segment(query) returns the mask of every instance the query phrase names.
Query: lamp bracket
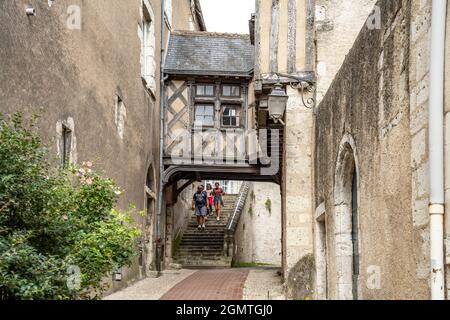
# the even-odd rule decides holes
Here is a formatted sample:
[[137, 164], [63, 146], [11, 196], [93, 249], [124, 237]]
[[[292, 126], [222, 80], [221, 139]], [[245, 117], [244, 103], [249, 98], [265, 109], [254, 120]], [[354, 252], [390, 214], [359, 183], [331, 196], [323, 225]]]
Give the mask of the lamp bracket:
[[300, 90], [302, 102], [305, 107], [309, 109], [313, 109], [315, 105], [315, 100], [313, 97], [307, 98], [305, 98], [305, 92], [312, 93], [314, 92], [314, 84], [305, 81], [302, 81], [298, 82], [291, 82], [290, 84], [291, 88], [295, 89]]
[[314, 97], [306, 98], [305, 97], [305, 93], [313, 93], [315, 89], [315, 85], [313, 81], [307, 80], [303, 79], [305, 78], [298, 77], [294, 75], [277, 73], [276, 76], [281, 77], [289, 79], [289, 84], [291, 88], [298, 90], [300, 90], [301, 95], [301, 99], [304, 106], [309, 109], [313, 109], [315, 105], [315, 101]]

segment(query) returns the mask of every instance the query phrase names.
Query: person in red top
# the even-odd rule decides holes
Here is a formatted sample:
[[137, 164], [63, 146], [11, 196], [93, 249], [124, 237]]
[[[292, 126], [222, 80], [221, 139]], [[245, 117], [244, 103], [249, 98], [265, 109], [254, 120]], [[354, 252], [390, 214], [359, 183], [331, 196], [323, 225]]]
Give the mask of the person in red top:
[[223, 189], [221, 188], [219, 183], [217, 181], [215, 184], [215, 188], [213, 189], [214, 201], [214, 205], [216, 212], [217, 217], [217, 221], [220, 221], [221, 215], [221, 209], [223, 202], [223, 198], [222, 198], [225, 193]]
[[212, 185], [208, 183], [206, 189], [207, 196], [208, 198], [209, 208], [208, 212], [208, 216], [211, 216], [213, 213], [214, 201], [214, 197]]

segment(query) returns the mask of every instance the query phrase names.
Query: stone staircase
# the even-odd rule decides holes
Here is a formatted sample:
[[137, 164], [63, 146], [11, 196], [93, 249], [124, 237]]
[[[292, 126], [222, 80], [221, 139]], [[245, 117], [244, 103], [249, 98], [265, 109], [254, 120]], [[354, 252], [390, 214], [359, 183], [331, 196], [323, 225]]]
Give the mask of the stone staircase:
[[224, 244], [225, 230], [230, 216], [233, 214], [238, 195], [226, 195], [224, 198], [224, 207], [222, 208], [221, 221], [217, 222], [215, 213], [209, 218], [206, 224], [206, 230], [197, 230], [198, 225], [195, 215], [192, 216], [187, 229], [183, 235], [179, 247], [175, 253], [174, 260], [175, 264], [179, 264], [184, 268], [227, 268], [231, 267], [231, 258], [224, 256]]

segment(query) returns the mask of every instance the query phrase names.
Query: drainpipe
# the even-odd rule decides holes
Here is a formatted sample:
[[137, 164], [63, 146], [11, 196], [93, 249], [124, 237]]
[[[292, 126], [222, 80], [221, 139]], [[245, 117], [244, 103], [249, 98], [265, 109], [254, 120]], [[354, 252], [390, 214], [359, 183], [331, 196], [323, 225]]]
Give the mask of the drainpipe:
[[429, 146], [430, 168], [430, 204], [429, 208], [430, 220], [430, 244], [431, 276], [431, 296], [432, 300], [445, 300], [444, 259], [444, 205], [445, 201], [444, 190], [444, 77], [445, 55], [445, 40], [446, 22], [447, 0], [432, 0], [432, 21], [430, 61], [430, 87], [429, 110]]
[[161, 260], [162, 260], [161, 253], [161, 246], [163, 239], [161, 239], [161, 219], [163, 207], [164, 171], [163, 155], [164, 153], [164, 125], [165, 127], [164, 118], [164, 98], [165, 94], [164, 85], [165, 80], [164, 67], [165, 43], [165, 0], [161, 0], [161, 22], [160, 45], [161, 50], [160, 65], [160, 140], [159, 144], [160, 148], [160, 156], [159, 160], [160, 164], [159, 186], [158, 190], [157, 209], [156, 236], [156, 266], [158, 273], [162, 271]]

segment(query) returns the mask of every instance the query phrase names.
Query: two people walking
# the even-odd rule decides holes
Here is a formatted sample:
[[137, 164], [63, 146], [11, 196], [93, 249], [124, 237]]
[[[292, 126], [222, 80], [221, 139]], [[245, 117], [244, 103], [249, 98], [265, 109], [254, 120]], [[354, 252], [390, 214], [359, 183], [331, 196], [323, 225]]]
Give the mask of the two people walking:
[[212, 216], [213, 206], [215, 210], [217, 218], [217, 221], [220, 221], [221, 213], [221, 209], [223, 205], [223, 196], [225, 193], [218, 182], [217, 184], [216, 182], [214, 190], [211, 185], [212, 184], [208, 184], [205, 192], [204, 185], [200, 185], [197, 189], [197, 192], [194, 194], [192, 204], [192, 210], [194, 210], [197, 217], [198, 229], [201, 230], [206, 228], [206, 223], [208, 216]]

